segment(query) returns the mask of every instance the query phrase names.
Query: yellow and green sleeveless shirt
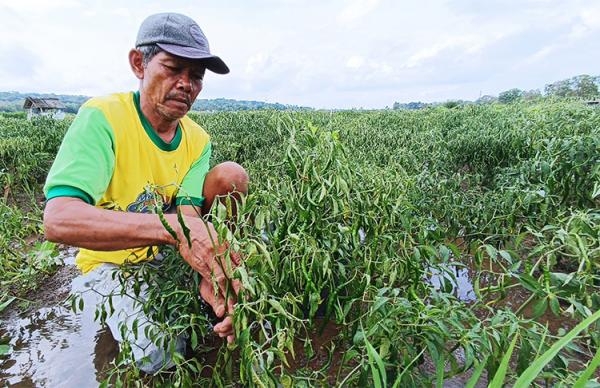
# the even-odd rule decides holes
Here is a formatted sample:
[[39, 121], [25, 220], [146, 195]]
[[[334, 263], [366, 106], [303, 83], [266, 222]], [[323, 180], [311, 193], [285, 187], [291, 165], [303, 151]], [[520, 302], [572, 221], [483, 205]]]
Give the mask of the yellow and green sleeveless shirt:
[[[210, 137], [201, 127], [186, 116], [181, 119], [172, 142], [166, 143], [160, 138], [141, 111], [138, 92], [132, 93], [122, 93], [90, 99], [82, 106], [66, 134], [46, 180], [44, 190], [47, 200], [57, 197], [76, 197], [100, 208], [119, 211], [148, 212], [153, 205], [151, 187], [163, 197], [165, 212], [171, 205], [190, 204], [201, 206], [204, 199], [202, 193], [205, 176], [208, 171], [211, 152]], [[103, 263], [139, 262], [147, 258], [148, 248], [136, 248], [109, 252], [81, 249], [76, 259], [77, 265], [85, 274]]]

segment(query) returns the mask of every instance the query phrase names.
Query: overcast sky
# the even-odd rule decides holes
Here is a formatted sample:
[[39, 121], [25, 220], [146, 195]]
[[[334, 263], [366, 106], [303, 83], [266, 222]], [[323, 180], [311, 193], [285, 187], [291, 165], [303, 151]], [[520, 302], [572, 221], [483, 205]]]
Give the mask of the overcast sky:
[[195, 19], [209, 39], [212, 51], [223, 58], [232, 70], [228, 76], [208, 74], [200, 98], [219, 98], [248, 99], [325, 108], [382, 108], [398, 101], [441, 101], [449, 99], [476, 99], [481, 95], [498, 93], [513, 87], [525, 89], [543, 88], [546, 83], [581, 74], [600, 74], [600, 0], [238, 0], [166, 1], [0, 0], [0, 91], [41, 92], [94, 95], [137, 89], [137, 83], [129, 68], [127, 54], [132, 47], [141, 21], [152, 13], [170, 11], [185, 13]]

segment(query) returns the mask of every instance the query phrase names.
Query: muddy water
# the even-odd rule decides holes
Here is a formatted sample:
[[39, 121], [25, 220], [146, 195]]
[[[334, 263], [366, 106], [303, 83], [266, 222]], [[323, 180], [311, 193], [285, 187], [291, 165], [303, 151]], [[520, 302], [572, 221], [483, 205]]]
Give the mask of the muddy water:
[[[118, 351], [117, 345], [110, 333], [103, 329], [94, 320], [94, 310], [92, 296], [88, 296], [86, 301], [84, 312], [76, 314], [70, 311], [64, 302], [39, 308], [22, 316], [9, 317], [0, 327], [0, 337], [8, 340], [11, 350], [8, 355], [0, 356], [0, 384], [27, 387], [95, 387], [102, 380], [101, 373], [115, 357]], [[81, 278], [77, 277], [63, 286], [68, 289], [77, 286]], [[65, 267], [73, 264], [72, 252], [67, 252], [65, 259]]]
[[[473, 285], [473, 280], [477, 275], [477, 271], [474, 264], [468, 260], [464, 263], [448, 264], [449, 272], [443, 272], [435, 268], [431, 268], [429, 275], [426, 281], [437, 290], [445, 286], [446, 291], [451, 293], [460, 300], [467, 303], [474, 302], [477, 300]], [[561, 329], [567, 331], [572, 329], [579, 321], [561, 316], [555, 316], [548, 308], [545, 313], [536, 319], [539, 322], [547, 325], [550, 332], [556, 335]], [[513, 311], [517, 311], [530, 296], [530, 292], [520, 287], [512, 288], [502, 300], [497, 302], [496, 306], [499, 308], [507, 308]], [[481, 286], [492, 285], [496, 280], [493, 275], [488, 274], [482, 274], [481, 281]], [[533, 303], [530, 303], [523, 308], [522, 313], [523, 317], [530, 318], [534, 317], [533, 308]], [[498, 296], [497, 294], [489, 294], [483, 297], [485, 302], [490, 301]], [[483, 268], [490, 268], [495, 267], [495, 264], [485, 260]], [[494, 268], [497, 272], [501, 272], [499, 268]]]

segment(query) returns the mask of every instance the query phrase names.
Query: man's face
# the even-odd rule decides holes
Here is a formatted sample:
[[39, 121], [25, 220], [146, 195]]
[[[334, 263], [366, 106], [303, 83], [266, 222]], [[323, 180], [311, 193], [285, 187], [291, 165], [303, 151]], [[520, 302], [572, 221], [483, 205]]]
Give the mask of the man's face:
[[191, 60], [172, 55], [163, 51], [154, 56], [144, 69], [143, 78], [140, 91], [144, 96], [145, 100], [156, 113], [168, 120], [177, 120], [181, 118], [190, 110], [192, 105], [202, 88], [202, 82], [205, 71], [204, 66], [197, 60]]

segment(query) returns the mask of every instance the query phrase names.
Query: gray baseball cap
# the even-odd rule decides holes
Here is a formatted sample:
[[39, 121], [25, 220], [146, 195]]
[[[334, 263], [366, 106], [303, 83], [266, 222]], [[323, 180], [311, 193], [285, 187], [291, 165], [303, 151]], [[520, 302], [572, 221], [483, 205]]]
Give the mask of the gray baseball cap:
[[147, 45], [156, 44], [163, 50], [171, 54], [181, 57], [191, 59], [201, 59], [207, 69], [219, 74], [224, 74], [229, 73], [229, 69], [222, 59], [210, 53], [208, 40], [196, 22], [187, 16], [176, 13], [159, 13], [147, 17], [142, 23], [138, 32], [137, 38], [135, 43], [136, 47]]

